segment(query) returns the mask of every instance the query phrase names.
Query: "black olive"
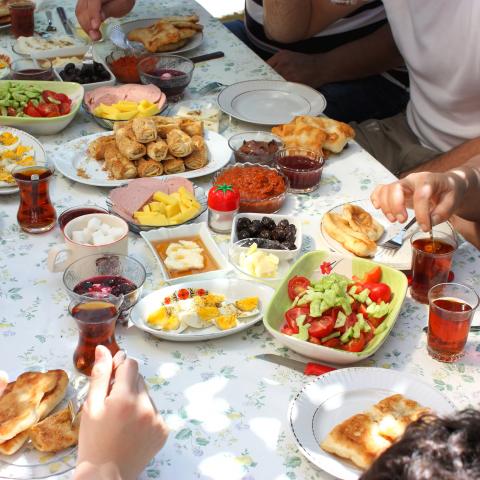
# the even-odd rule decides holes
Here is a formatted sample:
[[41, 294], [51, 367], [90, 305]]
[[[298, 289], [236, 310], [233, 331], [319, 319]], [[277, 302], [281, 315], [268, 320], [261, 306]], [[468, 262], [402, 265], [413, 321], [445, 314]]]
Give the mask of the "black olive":
[[253, 220], [248, 228], [249, 232], [250, 232], [251, 236], [257, 236], [262, 228], [261, 222], [258, 220]]
[[287, 233], [285, 229], [280, 228], [277, 226], [272, 232], [272, 239], [282, 242], [285, 240]]
[[290, 242], [285, 242], [282, 244], [290, 250], [292, 250], [296, 249], [296, 247], [294, 243]]
[[64, 70], [65, 71], [74, 71], [75, 69], [75, 65], [73, 63], [69, 63], [65, 65]]
[[110, 74], [106, 71], [104, 71], [100, 73], [99, 76], [102, 81], [106, 81], [110, 80]]
[[290, 232], [294, 234], [296, 234], [296, 229], [295, 225], [291, 224], [288, 227], [289, 232]]
[[289, 224], [288, 220], [286, 219], [281, 220], [278, 224], [277, 227], [282, 227], [280, 228], [284, 229], [288, 228]]
[[296, 235], [290, 232], [286, 235], [285, 240], [285, 242], [291, 243], [295, 243], [296, 237]]
[[246, 229], [242, 230], [240, 230], [237, 235], [239, 240], [242, 240], [250, 237], [250, 234], [248, 230]]
[[262, 227], [267, 229], [269, 230], [273, 230], [275, 227], [276, 226], [274, 221], [271, 218], [267, 217], [263, 217], [261, 221], [262, 225]]
[[238, 219], [237, 224], [237, 231], [245, 229], [249, 227], [251, 223], [251, 220], [245, 217], [242, 217]]
[[271, 231], [267, 229], [262, 229], [259, 234], [259, 238], [267, 239], [271, 239]]

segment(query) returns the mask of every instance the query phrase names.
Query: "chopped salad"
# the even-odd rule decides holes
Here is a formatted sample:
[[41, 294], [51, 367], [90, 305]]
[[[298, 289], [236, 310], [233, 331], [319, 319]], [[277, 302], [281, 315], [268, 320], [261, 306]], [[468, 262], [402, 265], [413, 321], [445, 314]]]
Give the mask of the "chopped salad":
[[[392, 294], [390, 287], [386, 284], [381, 282], [382, 272], [381, 267], [377, 266], [365, 274], [362, 280], [354, 275], [351, 279], [337, 273], [324, 274], [318, 281], [311, 281], [307, 278], [302, 276], [293, 276], [288, 283], [288, 295], [293, 304], [285, 313], [285, 322], [281, 329], [282, 333], [302, 340], [332, 348], [353, 352], [361, 352], [376, 335], [385, 330], [387, 326], [384, 320], [389, 313]], [[322, 273], [327, 273], [326, 269], [322, 268]]]

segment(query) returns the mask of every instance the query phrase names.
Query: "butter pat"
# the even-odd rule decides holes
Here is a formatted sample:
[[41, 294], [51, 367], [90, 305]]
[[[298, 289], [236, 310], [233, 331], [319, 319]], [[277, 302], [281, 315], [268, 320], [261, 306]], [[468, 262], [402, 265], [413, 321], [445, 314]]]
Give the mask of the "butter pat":
[[242, 252], [239, 257], [239, 265], [242, 270], [255, 277], [262, 278], [271, 278], [276, 277], [278, 272], [279, 258], [275, 255], [271, 253], [266, 253], [263, 251], [258, 249], [257, 244], [253, 243], [246, 252]]

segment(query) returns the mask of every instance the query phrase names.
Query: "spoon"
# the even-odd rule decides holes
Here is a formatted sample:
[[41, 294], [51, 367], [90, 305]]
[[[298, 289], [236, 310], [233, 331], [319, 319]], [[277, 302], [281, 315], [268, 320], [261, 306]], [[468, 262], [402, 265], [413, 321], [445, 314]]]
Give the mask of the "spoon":
[[57, 30], [57, 28], [52, 24], [53, 20], [52, 13], [49, 9], [48, 11], [47, 9], [46, 14], [48, 22], [48, 25], [46, 29], [47, 32], [56, 32]]

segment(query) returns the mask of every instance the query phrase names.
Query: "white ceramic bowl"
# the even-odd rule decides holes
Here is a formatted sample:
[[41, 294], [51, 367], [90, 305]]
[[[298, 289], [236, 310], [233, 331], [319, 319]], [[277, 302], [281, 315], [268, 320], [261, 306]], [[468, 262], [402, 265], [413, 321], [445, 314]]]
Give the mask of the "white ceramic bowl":
[[240, 218], [247, 218], [250, 220], [260, 220], [264, 217], [271, 218], [277, 226], [280, 221], [285, 219], [296, 227], [296, 237], [295, 244], [296, 248], [293, 250], [283, 250], [271, 249], [270, 252], [275, 254], [281, 259], [291, 259], [297, 257], [301, 249], [303, 239], [302, 226], [301, 221], [297, 218], [293, 216], [277, 214], [268, 214], [246, 213], [239, 213], [234, 216], [232, 227], [230, 245], [232, 245], [239, 240], [236, 229], [237, 223]]
[[[231, 268], [212, 236], [205, 222], [200, 223], [186, 224], [173, 228], [162, 228], [139, 233], [146, 242], [159, 264], [163, 279], [170, 284], [176, 284], [196, 280], [215, 278], [222, 276], [228, 272]], [[203, 243], [220, 268], [212, 271], [171, 278], [168, 271], [154, 246], [152, 242], [161, 242], [167, 240], [176, 241], [174, 240], [186, 239], [199, 236]]]
[[[89, 91], [100, 87], [113, 86], [116, 82], [116, 77], [105, 62], [101, 61], [102, 62], [95, 60], [96, 63], [101, 63], [110, 75], [110, 80], [99, 82], [83, 84], [82, 85], [85, 91]], [[60, 72], [64, 70], [64, 66], [60, 67], [56, 67], [53, 69], [55, 74], [59, 81], [66, 83], [69, 83], [64, 81], [60, 76]], [[75, 67], [81, 67], [81, 63], [75, 63]]]

